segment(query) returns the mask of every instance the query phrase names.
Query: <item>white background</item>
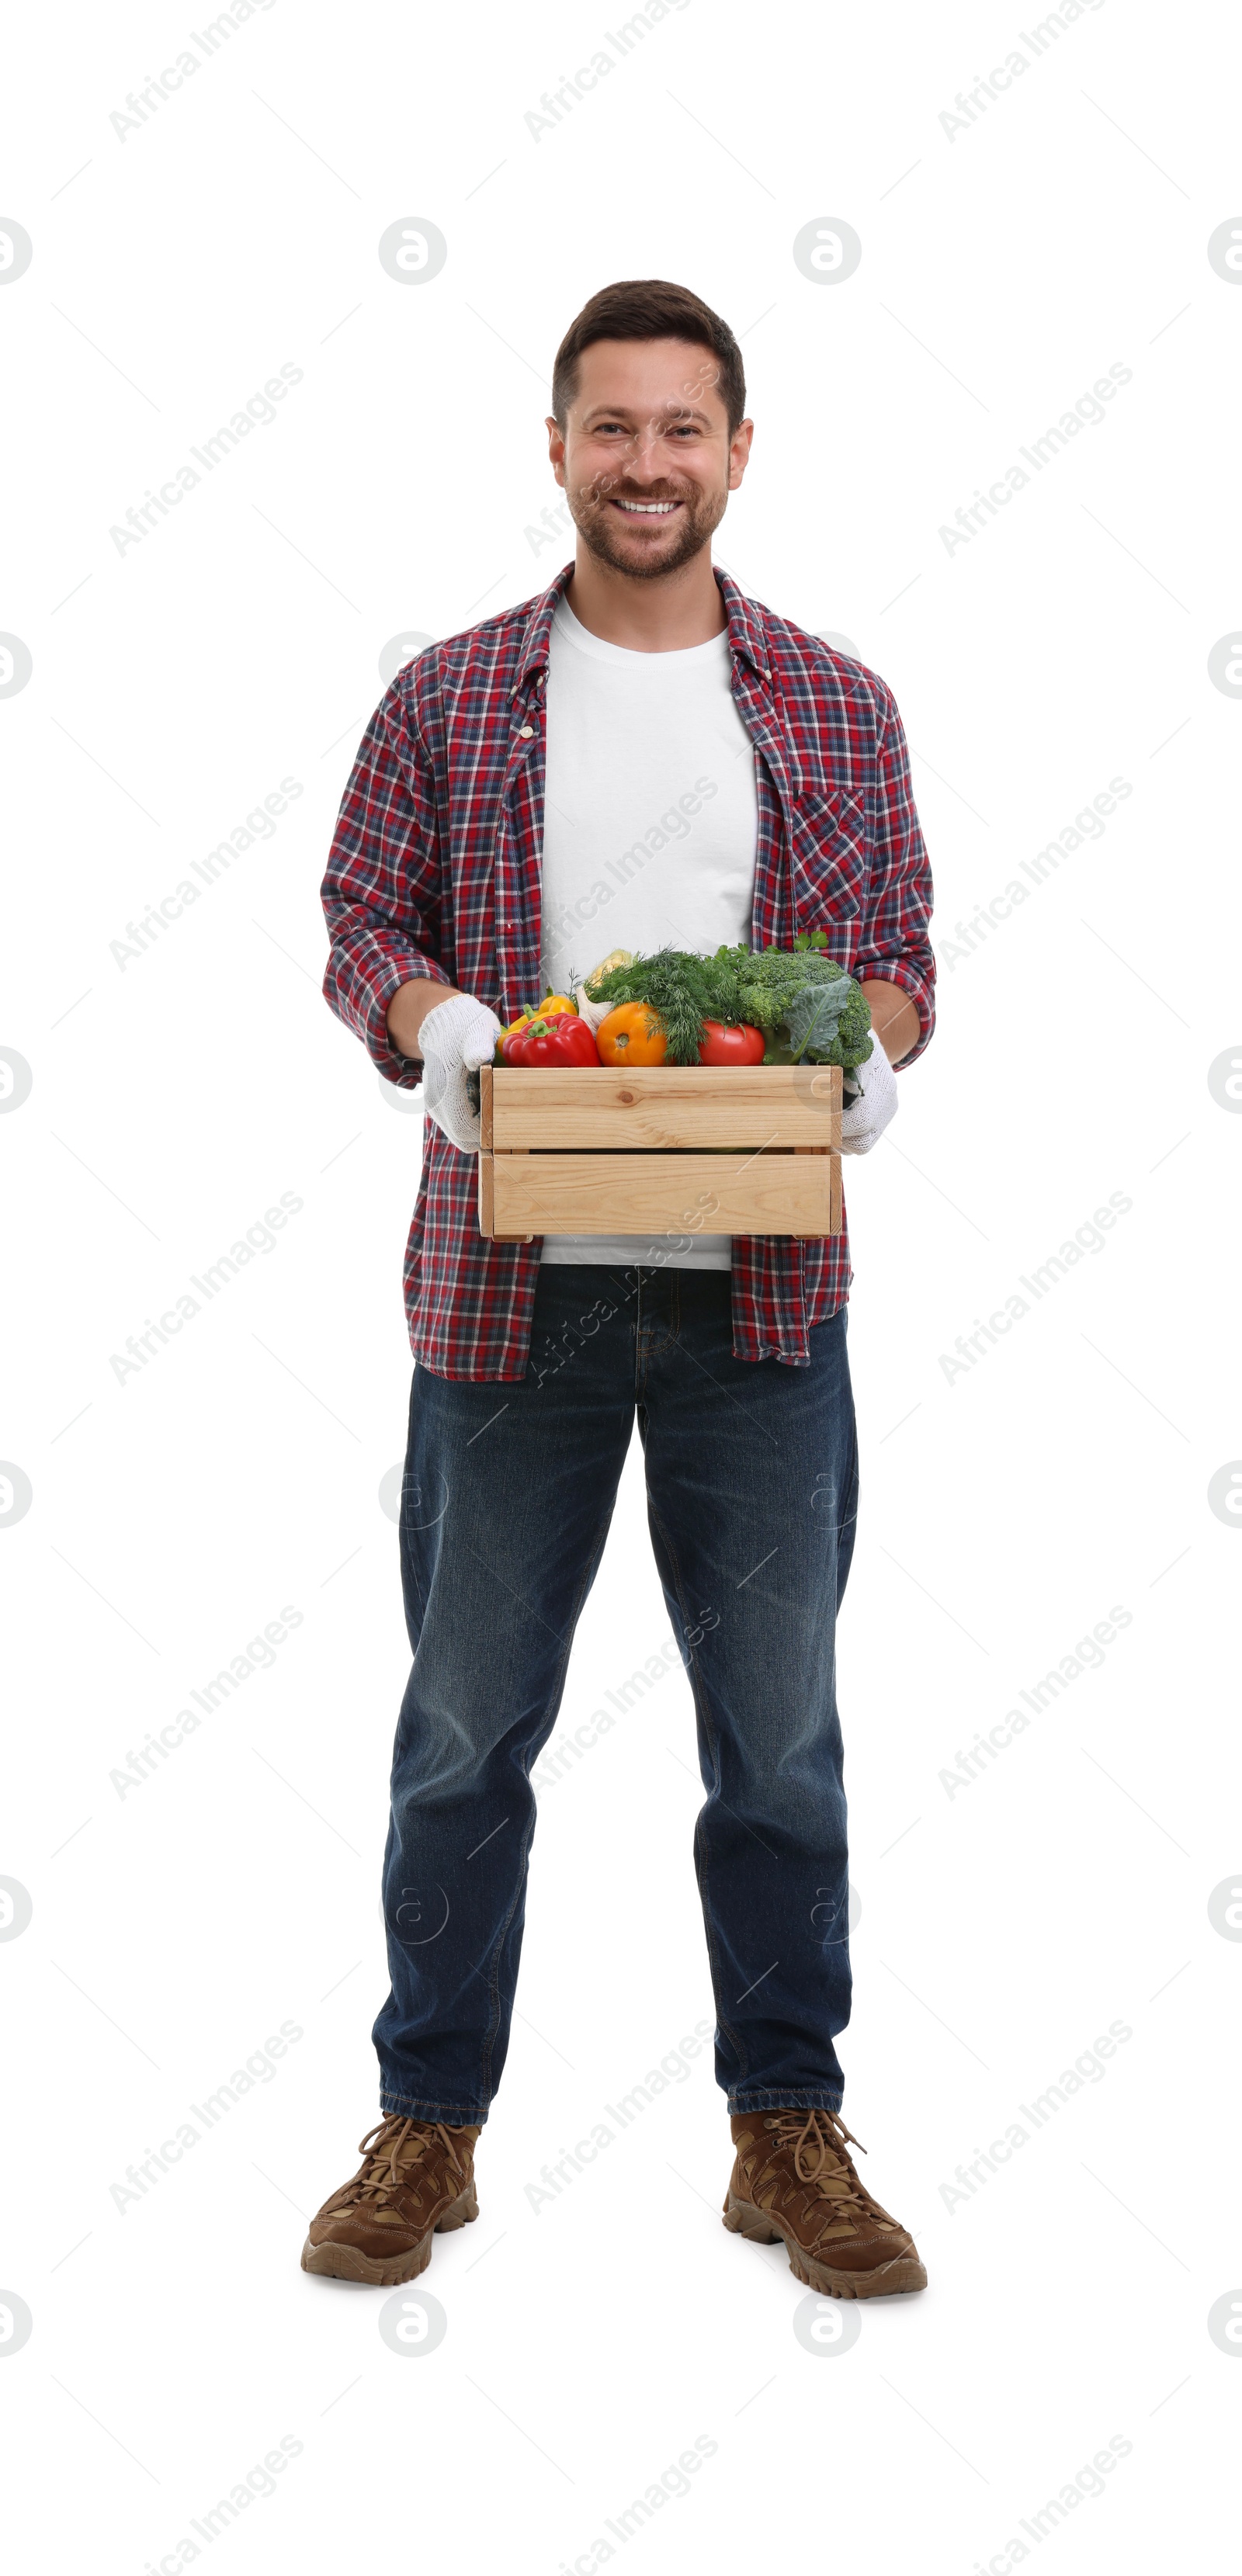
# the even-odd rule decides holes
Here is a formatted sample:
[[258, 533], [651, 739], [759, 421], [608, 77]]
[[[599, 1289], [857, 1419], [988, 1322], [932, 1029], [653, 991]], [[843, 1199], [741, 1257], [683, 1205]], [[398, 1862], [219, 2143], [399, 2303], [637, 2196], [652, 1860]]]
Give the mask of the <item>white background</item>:
[[[5, 210], [33, 239], [32, 265], [1, 293], [9, 518], [0, 622], [34, 657], [30, 683], [0, 704], [13, 818], [0, 1040], [33, 1069], [30, 1098], [0, 1122], [7, 1211], [4, 1452], [34, 1493], [1, 1536], [14, 1662], [2, 1870], [31, 1892], [31, 1927], [3, 1948], [11, 2125], [2, 2276], [35, 2322], [0, 2374], [25, 2487], [22, 2564], [176, 2568], [198, 2518], [288, 2434], [303, 2450], [205, 2554], [243, 2566], [606, 2564], [593, 2542], [701, 2434], [717, 2445], [698, 2476], [613, 2553], [663, 2567], [768, 2564], [800, 2548], [875, 2570], [1019, 2565], [1007, 2544], [1113, 2435], [1133, 2448], [1044, 2542], [1061, 2566], [1155, 2568], [1205, 2547], [1241, 2377], [1205, 2320], [1242, 2279], [1226, 2049], [1242, 1955], [1206, 1909], [1240, 1859], [1224, 1611], [1240, 1545], [1206, 1488], [1241, 1450], [1232, 1223], [1241, 1125], [1208, 1089], [1208, 1067], [1240, 1042], [1233, 820], [1242, 706], [1207, 671], [1240, 606], [1234, 520], [1240, 291], [1208, 263], [1208, 237], [1238, 211], [1236, 29], [1223, 8], [1073, 7], [1028, 74], [950, 137], [940, 113], [1018, 42], [1005, 8], [752, 9], [688, 0], [538, 140], [523, 119], [621, 21], [587, 6], [470, 14], [276, 0], [122, 141], [108, 117], [188, 41], [174, 7], [27, 12], [9, 28]], [[850, 2351], [806, 2351], [786, 2262], [722, 2232], [729, 2131], [707, 2055], [537, 2216], [524, 2188], [711, 2009], [689, 1844], [698, 1800], [688, 1688], [672, 1676], [543, 1797], [511, 2060], [480, 2154], [481, 2221], [439, 2241], [427, 2284], [449, 2319], [436, 2351], [403, 2358], [377, 2332], [382, 2297], [301, 2274], [303, 2219], [351, 2169], [377, 2094], [369, 2025], [386, 1986], [377, 1898], [390, 1742], [407, 1662], [394, 1531], [377, 1489], [402, 1452], [410, 1367], [399, 1280], [421, 1136], [323, 1002], [319, 881], [339, 798], [394, 634], [446, 635], [541, 588], [569, 550], [527, 536], [553, 492], [542, 425], [556, 340], [600, 283], [653, 273], [692, 283], [741, 333], [757, 437], [719, 554], [749, 592], [808, 627], [844, 633], [897, 692], [937, 882], [941, 1025], [880, 1151], [847, 1172], [856, 1270], [850, 1337], [863, 1439], [862, 1527], [843, 1623], [841, 1684], [860, 1920], [845, 2103], [874, 2189], [915, 2228], [931, 2277], [924, 2298], [867, 2307]], [[564, 1732], [667, 1634], [633, 1462], [570, 1670]], [[305, 1202], [275, 1245], [123, 1384], [109, 1359], [286, 1190]], [[288, 1603], [304, 1616], [273, 1662], [124, 1798], [108, 1775]], [[277, 415], [123, 554], [108, 533], [286, 361], [304, 372]], [[937, 531], [1116, 362], [1133, 379], [993, 523], [951, 554]], [[301, 798], [155, 946], [120, 966], [110, 944], [288, 775]], [[304, 2036], [185, 2160], [119, 2213], [109, 2189], [286, 2019]], [[984, 1773], [951, 1796], [939, 1774], [1118, 1603], [1132, 1624]], [[950, 1381], [940, 1360], [1116, 1191], [1133, 1207], [995, 1348]], [[1115, 775], [1133, 792], [1021, 909], [955, 963], [946, 944]], [[1115, 2020], [1133, 2034], [1004, 2168], [950, 2205], [942, 2188]], [[408, 214], [442, 229], [447, 265], [414, 291], [379, 267], [380, 232]], [[858, 272], [824, 288], [795, 267], [794, 234], [835, 215], [862, 238]]]

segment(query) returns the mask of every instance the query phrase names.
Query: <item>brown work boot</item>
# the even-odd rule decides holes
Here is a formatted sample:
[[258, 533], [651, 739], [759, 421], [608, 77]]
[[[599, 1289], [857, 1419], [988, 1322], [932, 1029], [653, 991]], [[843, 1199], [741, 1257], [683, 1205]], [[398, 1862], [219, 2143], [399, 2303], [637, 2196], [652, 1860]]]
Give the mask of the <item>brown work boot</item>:
[[730, 2123], [737, 2154], [724, 2205], [724, 2226], [762, 2244], [784, 2240], [794, 2275], [822, 2294], [851, 2300], [924, 2289], [928, 2278], [910, 2234], [877, 2203], [860, 2181], [846, 2143], [859, 2144], [837, 2114], [824, 2110], [783, 2110], [734, 2115]]
[[300, 2265], [309, 2272], [376, 2285], [400, 2284], [423, 2272], [431, 2257], [433, 2232], [455, 2230], [479, 2215], [473, 2172], [473, 2152], [480, 2126], [455, 2127], [391, 2114], [359, 2142], [364, 2161], [357, 2174], [329, 2198], [311, 2222]]

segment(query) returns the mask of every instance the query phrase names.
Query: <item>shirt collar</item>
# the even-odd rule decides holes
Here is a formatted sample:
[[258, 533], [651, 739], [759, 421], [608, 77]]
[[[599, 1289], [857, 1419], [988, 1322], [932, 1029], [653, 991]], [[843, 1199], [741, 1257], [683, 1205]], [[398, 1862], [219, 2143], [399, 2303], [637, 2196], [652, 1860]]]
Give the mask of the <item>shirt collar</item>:
[[726, 607], [731, 652], [735, 663], [740, 656], [749, 661], [765, 683], [771, 682], [770, 655], [764, 627], [762, 610], [745, 596], [735, 581], [717, 565], [712, 568]]
[[[726, 608], [731, 655], [735, 665], [740, 656], [749, 662], [765, 682], [770, 682], [770, 659], [760, 609], [747, 599], [734, 580], [717, 565], [712, 568]], [[574, 568], [573, 561], [565, 565], [542, 594], [534, 600], [523, 636], [514, 696], [524, 692], [546, 673], [549, 657], [550, 632], [555, 612], [568, 587]]]

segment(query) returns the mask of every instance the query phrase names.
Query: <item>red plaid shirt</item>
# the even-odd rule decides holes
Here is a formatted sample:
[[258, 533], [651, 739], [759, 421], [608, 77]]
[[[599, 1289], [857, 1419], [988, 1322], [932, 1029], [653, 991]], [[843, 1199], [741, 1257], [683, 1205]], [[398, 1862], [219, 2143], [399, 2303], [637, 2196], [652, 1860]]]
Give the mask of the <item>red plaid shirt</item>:
[[[401, 984], [423, 975], [478, 995], [507, 1023], [538, 996], [545, 749], [544, 699], [553, 613], [573, 571], [568, 564], [544, 593], [421, 653], [391, 684], [366, 730], [341, 806], [321, 895], [332, 945], [323, 990], [333, 1010], [361, 1037], [385, 1078], [411, 1088], [422, 1070], [390, 1045], [386, 1009]], [[758, 825], [751, 945], [789, 944], [798, 930], [826, 929], [832, 954], [860, 978], [878, 977], [902, 987], [918, 1008], [920, 1053], [932, 1034], [934, 962], [928, 934], [932, 881], [912, 796], [904, 734], [891, 692], [877, 676], [749, 599], [717, 568], [728, 621], [734, 701], [757, 749]], [[403, 1271], [409, 1335], [416, 1361], [447, 1379], [520, 1379], [527, 1361], [542, 1242], [494, 1245], [478, 1232], [476, 1161], [426, 1121], [424, 1162]], [[846, 1232], [823, 1241], [734, 1237], [732, 1260], [732, 1342], [737, 1358], [808, 1362], [807, 1328], [832, 1316], [846, 1299], [851, 1275]]]

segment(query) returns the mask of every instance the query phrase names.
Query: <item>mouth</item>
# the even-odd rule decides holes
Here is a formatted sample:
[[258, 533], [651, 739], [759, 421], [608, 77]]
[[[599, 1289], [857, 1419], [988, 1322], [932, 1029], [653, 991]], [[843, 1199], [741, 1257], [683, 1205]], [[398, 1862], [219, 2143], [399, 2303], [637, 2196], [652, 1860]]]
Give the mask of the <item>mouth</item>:
[[641, 518], [658, 521], [667, 520], [684, 506], [680, 501], [637, 502], [611, 496], [608, 505], [631, 520]]

